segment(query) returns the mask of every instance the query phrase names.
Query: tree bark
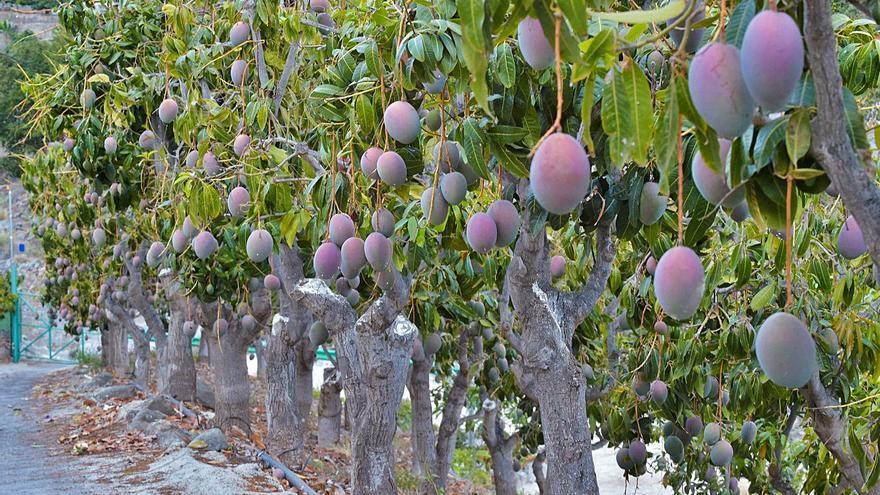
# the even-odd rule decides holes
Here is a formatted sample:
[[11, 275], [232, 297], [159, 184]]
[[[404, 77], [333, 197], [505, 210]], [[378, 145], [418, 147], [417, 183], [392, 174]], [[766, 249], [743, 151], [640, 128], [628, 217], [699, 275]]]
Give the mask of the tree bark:
[[196, 327], [194, 323], [190, 324], [188, 329], [184, 328], [188, 312], [182, 295], [175, 295], [171, 302], [171, 312], [165, 345], [158, 351], [158, 360], [157, 387], [160, 394], [164, 394], [183, 401], [194, 401], [196, 393], [196, 370], [192, 350], [192, 339], [195, 335]]
[[[298, 361], [302, 360], [301, 349], [311, 317], [303, 307], [292, 300], [284, 289], [280, 294], [280, 312], [272, 322], [271, 331], [266, 337], [266, 346], [264, 354], [266, 365], [267, 394], [266, 401], [269, 452], [289, 465], [300, 465], [303, 461], [303, 456], [308, 410], [303, 413], [300, 409], [299, 384], [302, 380], [301, 373], [308, 373], [309, 387], [307, 394], [311, 399], [311, 368], [302, 372]], [[290, 248], [282, 244], [278, 255], [273, 258], [274, 269], [285, 288], [293, 286], [303, 278], [302, 263], [295, 247]]]
[[811, 153], [826, 171], [842, 197], [847, 209], [854, 216], [860, 227], [869, 253], [875, 264], [880, 264], [880, 192], [873, 177], [860, 162], [847, 133], [847, 120], [844, 109], [843, 84], [838, 65], [837, 41], [831, 20], [831, 2], [827, 0], [806, 0], [805, 34], [809, 64], [815, 86], [817, 113], [813, 125]]
[[318, 445], [322, 447], [329, 447], [339, 443], [342, 418], [342, 403], [340, 395], [342, 388], [339, 373], [336, 368], [326, 368], [324, 371], [324, 380], [322, 385], [318, 409]]
[[214, 377], [214, 390], [216, 399], [214, 423], [226, 432], [234, 425], [250, 435], [250, 389], [247, 370], [246, 355], [248, 345], [250, 341], [243, 341], [234, 335], [233, 323], [229, 323], [229, 328], [218, 335], [214, 332], [206, 332], [207, 344], [213, 357], [210, 364]]
[[[550, 284], [548, 247], [545, 227], [534, 233], [526, 212], [513, 257], [508, 267], [506, 283], [515, 313], [521, 325], [522, 335], [515, 334], [509, 326], [506, 330], [508, 340], [520, 355], [511, 365], [519, 390], [539, 404], [547, 463], [547, 493], [553, 495], [582, 494], [599, 494], [592, 454], [591, 435], [586, 406], [586, 385], [583, 370], [570, 350], [574, 329], [592, 310], [605, 288], [615, 252], [610, 235], [610, 219], [605, 219], [596, 232], [596, 253], [590, 276], [579, 291], [562, 293]], [[520, 197], [526, 197], [526, 181], [520, 181]], [[506, 311], [507, 299], [503, 296], [500, 303]]]
[[412, 450], [412, 465], [414, 474], [426, 478], [426, 484], [433, 485], [432, 472], [435, 465], [435, 438], [432, 419], [433, 413], [433, 407], [429, 383], [433, 357], [421, 355], [413, 357], [407, 387], [409, 391], [412, 410], [411, 442]]
[[[856, 492], [860, 493], [865, 480], [861, 472], [859, 465], [847, 443], [847, 421], [843, 416], [837, 400], [831, 396], [822, 384], [817, 370], [805, 387], [800, 389], [809, 409], [813, 427], [817, 434], [836, 461], [843, 480]], [[863, 493], [876, 493], [880, 492], [880, 486], [876, 486], [871, 491]], [[871, 458], [867, 465], [872, 465]]]
[[458, 351], [458, 361], [459, 369], [454, 378], [445, 399], [435, 445], [431, 471], [432, 477], [422, 482], [421, 493], [427, 495], [445, 493], [457, 440], [459, 427], [462, 421], [461, 416], [467, 397], [467, 393], [470, 383], [470, 370], [473, 362], [483, 354], [482, 337], [473, 338], [473, 351], [469, 351], [468, 346], [469, 337], [467, 331], [463, 329], [459, 334]]
[[298, 413], [307, 424], [309, 421], [313, 400], [314, 383], [313, 376], [313, 368], [316, 358], [316, 353], [308, 338], [307, 331], [308, 325], [303, 330], [300, 340], [294, 347], [294, 355], [296, 371], [295, 382], [295, 393], [296, 405]]
[[132, 321], [130, 332], [134, 344], [135, 354], [134, 381], [145, 388], [148, 386], [150, 377], [150, 362], [151, 354], [149, 334], [138, 327]]
[[484, 397], [483, 406], [483, 415], [482, 436], [491, 456], [493, 480], [496, 495], [516, 495], [517, 491], [515, 473], [513, 469], [513, 450], [516, 443], [516, 436], [506, 436], [503, 427], [496, 402]]
[[127, 333], [121, 325], [111, 322], [106, 327], [102, 336], [106, 335], [106, 344], [101, 344], [105, 355], [105, 364], [114, 375], [121, 376], [129, 375], [130, 365], [128, 350]]
[[392, 494], [398, 492], [393, 477], [393, 438], [396, 431], [397, 414], [406, 380], [409, 359], [417, 330], [413, 324], [399, 313], [408, 301], [408, 284], [395, 269], [393, 286], [381, 297], [370, 305], [367, 311], [359, 318], [344, 298], [330, 291], [322, 280], [306, 280], [297, 285], [291, 296], [311, 310], [315, 316], [323, 321], [336, 345], [338, 366], [342, 372], [353, 429], [351, 489], [354, 495]]
[[544, 464], [546, 457], [546, 453], [542, 450], [537, 453], [532, 463], [532, 470], [539, 490], [539, 494], [543, 495], [547, 493], [546, 482], [546, 476], [544, 470]]

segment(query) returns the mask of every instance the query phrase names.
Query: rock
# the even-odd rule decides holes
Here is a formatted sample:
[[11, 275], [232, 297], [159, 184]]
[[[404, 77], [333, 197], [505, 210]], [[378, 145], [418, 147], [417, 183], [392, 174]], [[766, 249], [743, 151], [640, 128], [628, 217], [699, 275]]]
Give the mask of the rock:
[[181, 448], [191, 441], [191, 435], [187, 432], [175, 426], [166, 420], [160, 419], [148, 425], [144, 431], [145, 434], [155, 436], [156, 440], [160, 447], [164, 449], [177, 448]]
[[197, 378], [196, 385], [196, 402], [204, 407], [214, 409], [215, 403], [215, 396], [212, 388], [208, 384]]
[[143, 409], [135, 415], [128, 427], [130, 429], [144, 431], [150, 424], [166, 417], [166, 415], [157, 411], [149, 409]]
[[102, 372], [85, 382], [80, 384], [76, 387], [77, 391], [82, 392], [88, 392], [106, 386], [113, 378], [111, 374], [107, 372]]
[[115, 420], [118, 422], [130, 422], [143, 408], [144, 400], [135, 400], [122, 405], [118, 411]]
[[99, 389], [92, 394], [92, 398], [96, 400], [104, 401], [112, 399], [125, 399], [133, 397], [137, 393], [137, 389], [132, 385], [116, 385], [114, 386], [108, 386]]
[[188, 445], [191, 448], [201, 450], [208, 450], [219, 451], [224, 450], [229, 447], [226, 437], [219, 428], [213, 428], [196, 436]]
[[176, 415], [177, 411], [172, 403], [165, 398], [160, 396], [156, 396], [148, 399], [143, 402], [143, 408], [159, 412], [165, 415]]

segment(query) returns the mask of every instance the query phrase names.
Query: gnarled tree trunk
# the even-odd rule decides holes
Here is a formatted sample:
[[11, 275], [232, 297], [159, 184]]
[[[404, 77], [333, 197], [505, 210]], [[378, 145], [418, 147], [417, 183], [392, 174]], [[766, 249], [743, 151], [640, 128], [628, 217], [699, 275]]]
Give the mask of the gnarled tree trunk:
[[409, 392], [412, 409], [412, 417], [411, 440], [413, 457], [412, 461], [414, 474], [428, 478], [432, 478], [432, 468], [435, 464], [435, 438], [432, 419], [433, 413], [432, 399], [430, 389], [430, 372], [433, 362], [433, 357], [422, 354], [413, 357], [407, 387]]
[[342, 388], [339, 373], [336, 368], [326, 368], [324, 371], [324, 380], [321, 388], [321, 392], [318, 409], [318, 445], [322, 447], [329, 447], [338, 443], [340, 439], [340, 433], [342, 418], [342, 403], [340, 395]]
[[345, 299], [334, 293], [321, 280], [304, 280], [293, 290], [293, 298], [301, 302], [324, 322], [337, 347], [337, 361], [342, 372], [351, 419], [353, 432], [351, 485], [354, 495], [386, 495], [398, 492], [393, 476], [394, 460], [392, 440], [396, 431], [397, 414], [406, 380], [409, 359], [417, 330], [413, 324], [399, 313], [408, 301], [408, 285], [395, 269], [393, 286], [359, 318]]
[[[504, 290], [509, 296], [522, 329], [521, 335], [516, 335], [509, 324], [505, 328], [508, 340], [520, 355], [511, 366], [519, 389], [539, 405], [547, 463], [547, 493], [553, 495], [582, 494], [599, 494], [592, 454], [591, 434], [586, 406], [587, 388], [582, 368], [570, 351], [574, 329], [592, 310], [605, 288], [615, 252], [610, 236], [610, 218], [604, 219], [596, 231], [596, 255], [590, 276], [581, 289], [574, 292], [562, 292], [550, 285], [549, 254], [545, 227], [541, 227], [536, 234], [530, 226], [531, 222], [526, 212], [513, 257], [508, 267]], [[520, 197], [526, 197], [528, 181], [522, 180], [519, 189]], [[501, 294], [502, 314], [507, 311], [507, 294]]]
[[132, 323], [132, 328], [130, 332], [134, 344], [135, 354], [135, 359], [134, 376], [135, 382], [146, 388], [149, 382], [150, 376], [150, 360], [151, 356], [150, 341], [150, 335]]
[[246, 359], [247, 350], [250, 340], [244, 341], [235, 334], [237, 323], [232, 321], [226, 331], [218, 335], [214, 332], [206, 332], [206, 340], [212, 356], [210, 366], [214, 375], [215, 411], [214, 423], [220, 428], [226, 430], [235, 426], [250, 434], [250, 390]]
[[304, 327], [301, 339], [294, 347], [294, 354], [296, 371], [295, 380], [295, 399], [298, 412], [305, 422], [308, 423], [311, 412], [313, 397], [314, 384], [313, 377], [313, 368], [316, 358], [316, 353], [308, 338], [307, 331], [307, 327]]
[[192, 349], [192, 342], [196, 329], [195, 322], [185, 326], [189, 312], [182, 295], [174, 295], [171, 302], [171, 312], [165, 345], [158, 349], [158, 361], [157, 386], [160, 393], [185, 401], [194, 401], [196, 392], [196, 372]]
[[130, 364], [128, 352], [127, 330], [122, 324], [112, 320], [108, 314], [108, 321], [106, 326], [102, 330], [101, 336], [102, 344], [102, 356], [105, 366], [114, 374], [118, 376], [128, 375], [130, 368]]
[[496, 402], [484, 397], [483, 409], [482, 437], [490, 453], [492, 465], [493, 482], [496, 495], [517, 495], [517, 490], [515, 473], [513, 469], [513, 451], [517, 440], [516, 436], [507, 436], [504, 431]]
[[[283, 290], [279, 296], [281, 310], [272, 323], [271, 332], [265, 337], [266, 343], [265, 354], [267, 389], [266, 403], [268, 434], [268, 451], [289, 465], [300, 465], [302, 461], [308, 411], [304, 413], [300, 410], [299, 384], [302, 380], [300, 365], [302, 346], [307, 343], [307, 330], [312, 318], [305, 309], [287, 296], [287, 290]], [[291, 288], [303, 278], [302, 263], [295, 247], [290, 248], [282, 243], [280, 253], [273, 260], [275, 272], [279, 275], [285, 289]], [[307, 377], [311, 385], [311, 368]], [[311, 386], [307, 392], [311, 399]]]

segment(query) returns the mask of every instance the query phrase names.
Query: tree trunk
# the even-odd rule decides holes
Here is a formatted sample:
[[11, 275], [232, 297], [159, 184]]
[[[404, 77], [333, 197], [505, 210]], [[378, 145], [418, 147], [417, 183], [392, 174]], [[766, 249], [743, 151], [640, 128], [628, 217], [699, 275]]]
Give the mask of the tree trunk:
[[114, 374], [118, 376], [123, 376], [128, 375], [130, 368], [130, 364], [128, 352], [127, 332], [124, 326], [116, 322], [109, 322], [102, 332], [102, 353], [104, 357], [105, 366]]
[[410, 396], [412, 411], [412, 421], [411, 436], [413, 473], [426, 479], [425, 485], [433, 485], [432, 472], [435, 465], [435, 437], [432, 420], [433, 412], [432, 400], [429, 383], [430, 379], [430, 372], [433, 362], [433, 358], [422, 355], [413, 358], [407, 386]]
[[476, 356], [482, 356], [483, 350], [482, 337], [473, 338], [473, 352], [468, 351], [468, 336], [466, 331], [462, 331], [459, 337], [458, 348], [458, 360], [459, 370], [456, 375], [445, 399], [438, 431], [434, 456], [434, 462], [432, 466], [433, 478], [432, 483], [423, 483], [422, 492], [429, 495], [446, 492], [446, 487], [458, 436], [458, 430], [461, 423], [461, 414], [467, 399], [467, 393], [470, 383], [470, 367]]
[[493, 482], [496, 495], [517, 495], [517, 490], [515, 473], [513, 469], [513, 450], [516, 443], [516, 436], [505, 436], [496, 401], [484, 399], [483, 404], [483, 418], [482, 437], [491, 455]]
[[342, 416], [342, 403], [340, 395], [342, 388], [339, 373], [336, 368], [324, 368], [324, 380], [322, 385], [318, 409], [318, 445], [322, 447], [329, 447], [338, 444], [340, 439], [340, 432]]
[[546, 482], [546, 477], [544, 469], [544, 464], [546, 457], [546, 453], [542, 450], [537, 453], [532, 463], [532, 470], [539, 490], [539, 494], [543, 495], [547, 493]]
[[[812, 74], [815, 88], [817, 112], [812, 133], [811, 153], [826, 171], [844, 200], [847, 210], [851, 212], [860, 226], [867, 249], [875, 264], [880, 264], [880, 193], [873, 173], [869, 173], [859, 160], [848, 136], [843, 93], [843, 85], [839, 66], [837, 40], [831, 18], [832, 13], [831, 0], [807, 0], [805, 14], [805, 38], [810, 69]], [[860, 128], [855, 132], [865, 132]]]
[[150, 361], [151, 355], [149, 334], [136, 327], [130, 332], [134, 344], [135, 352], [135, 357], [134, 376], [135, 382], [146, 388], [148, 385], [150, 377]]
[[397, 415], [407, 378], [408, 360], [411, 354], [413, 340], [417, 333], [416, 327], [403, 316], [398, 316], [388, 329], [372, 329], [372, 333], [365, 329], [358, 333], [359, 354], [366, 363], [363, 386], [365, 394], [365, 407], [356, 421], [352, 449], [352, 486], [354, 495], [385, 495], [398, 493], [394, 478], [394, 459], [393, 440], [397, 427]]
[[[282, 244], [278, 255], [273, 258], [273, 270], [280, 276], [284, 289], [280, 294], [280, 312], [273, 320], [269, 334], [265, 336], [266, 347], [262, 353], [266, 367], [267, 392], [266, 403], [269, 451], [288, 465], [300, 465], [303, 461], [303, 451], [309, 411], [301, 412], [299, 384], [302, 380], [300, 367], [298, 361], [302, 359], [300, 352], [311, 318], [307, 310], [288, 296], [288, 289], [302, 279], [302, 262], [295, 248]], [[308, 372], [309, 387], [307, 394], [311, 399], [311, 368]]]
[[168, 395], [182, 401], [194, 401], [196, 393], [196, 372], [192, 349], [192, 339], [195, 333], [195, 324], [190, 323], [188, 332], [184, 327], [186, 317], [185, 313], [173, 304], [171, 318], [168, 327], [166, 343], [158, 351], [158, 360], [157, 387], [160, 394]]
[[226, 331], [220, 334], [219, 339], [216, 333], [204, 332], [212, 358], [210, 363], [214, 376], [214, 389], [216, 400], [214, 421], [217, 426], [226, 431], [235, 426], [250, 434], [250, 388], [248, 378], [246, 355], [249, 341], [236, 338], [234, 327], [238, 324], [231, 321]]
[[200, 339], [197, 355], [200, 362], [204, 362], [210, 364], [210, 352], [207, 341], [205, 337], [206, 330], [202, 328], [202, 333]]
[[308, 338], [306, 328], [304, 328], [300, 341], [295, 345], [294, 350], [295, 366], [296, 370], [295, 379], [295, 392], [294, 396], [298, 413], [305, 423], [308, 423], [311, 413], [314, 386], [313, 379], [313, 368], [316, 358], [315, 350], [312, 346]]
[[[266, 350], [263, 337], [257, 337], [252, 344], [255, 350], [255, 358], [257, 362], [257, 376], [264, 380], [267, 378]], [[250, 355], [247, 359], [251, 359]]]

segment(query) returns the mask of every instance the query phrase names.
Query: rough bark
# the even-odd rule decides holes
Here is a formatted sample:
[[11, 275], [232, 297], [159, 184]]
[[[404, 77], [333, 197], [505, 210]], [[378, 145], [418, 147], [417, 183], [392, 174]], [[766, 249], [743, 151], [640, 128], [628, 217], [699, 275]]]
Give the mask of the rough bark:
[[329, 447], [335, 445], [339, 442], [342, 417], [342, 404], [340, 393], [342, 389], [339, 373], [336, 368], [326, 368], [324, 371], [324, 380], [322, 385], [318, 409], [318, 445], [322, 447]]
[[[236, 427], [250, 435], [250, 389], [247, 371], [247, 348], [259, 332], [271, 310], [265, 288], [256, 289], [256, 284], [252, 284], [250, 307], [251, 313], [259, 322], [254, 329], [246, 330], [240, 324], [240, 319], [228, 305], [221, 305], [218, 311], [218, 302], [206, 303], [202, 302], [199, 313], [200, 323], [205, 330], [203, 336], [207, 341], [211, 358], [211, 366], [215, 379], [215, 395], [216, 399], [214, 423], [225, 431]], [[223, 331], [219, 331], [214, 324], [218, 316], [223, 317], [227, 322], [227, 328]]]
[[441, 420], [437, 434], [431, 470], [432, 478], [424, 481], [421, 487], [421, 493], [428, 495], [434, 495], [440, 493], [446, 493], [446, 487], [457, 440], [458, 431], [462, 421], [461, 414], [467, 398], [467, 393], [470, 383], [470, 371], [472, 364], [483, 354], [482, 337], [473, 338], [473, 350], [469, 350], [468, 342], [470, 340], [466, 331], [461, 331], [459, 335], [458, 350], [458, 359], [459, 369], [454, 378], [445, 399], [441, 415]]
[[197, 355], [200, 362], [204, 362], [210, 364], [210, 357], [209, 348], [207, 344], [207, 340], [203, 337], [207, 330], [203, 328], [202, 331], [202, 337], [200, 340]]
[[301, 340], [294, 346], [294, 354], [296, 371], [295, 382], [295, 399], [297, 411], [307, 424], [310, 418], [313, 400], [313, 392], [314, 388], [313, 375], [313, 366], [316, 359], [316, 355], [315, 351], [306, 335], [307, 327], [305, 327]]
[[[591, 435], [586, 406], [586, 385], [583, 370], [570, 350], [574, 329], [592, 310], [604, 290], [610, 271], [615, 252], [610, 236], [610, 219], [606, 219], [596, 230], [596, 252], [590, 276], [580, 290], [568, 293], [557, 290], [550, 284], [548, 247], [545, 228], [536, 233], [529, 228], [530, 220], [525, 218], [507, 273], [507, 281], [511, 300], [522, 330], [521, 336], [507, 328], [508, 339], [520, 355], [511, 365], [520, 391], [539, 404], [547, 461], [547, 493], [554, 495], [577, 494], [598, 494], [598, 487], [591, 451]], [[525, 197], [525, 180], [520, 185], [521, 196]], [[501, 305], [506, 306], [507, 300], [502, 297]]]
[[847, 133], [847, 121], [843, 101], [843, 85], [838, 65], [837, 42], [831, 20], [831, 2], [827, 0], [806, 0], [805, 36], [809, 63], [815, 87], [817, 112], [813, 125], [811, 152], [835, 184], [848, 210], [854, 216], [860, 227], [869, 253], [875, 264], [880, 264], [880, 192], [873, 176], [860, 162]]
[[[838, 402], [822, 384], [817, 371], [805, 387], [800, 390], [808, 406], [813, 428], [835, 460], [843, 480], [850, 487], [858, 493], [866, 493], [873, 494], [880, 493], [880, 486], [875, 486], [872, 490], [864, 492], [861, 490], [865, 480], [861, 472], [858, 462], [852, 453], [847, 441], [847, 421], [843, 416]], [[868, 465], [872, 465], [873, 461], [869, 459]]]
[[118, 376], [127, 376], [131, 370], [128, 352], [128, 334], [131, 327], [125, 324], [130, 318], [121, 307], [109, 300], [105, 305], [105, 313], [107, 324], [102, 333], [102, 350], [105, 366], [114, 374]]
[[539, 490], [539, 494], [543, 495], [547, 493], [546, 482], [546, 478], [544, 470], [544, 462], [546, 458], [546, 453], [542, 450], [537, 453], [532, 463], [532, 470]]
[[265, 381], [267, 377], [266, 348], [267, 344], [262, 337], [258, 337], [252, 344], [255, 350], [254, 356], [248, 356], [248, 359], [256, 359], [257, 363], [257, 376]]
[[351, 489], [355, 495], [390, 494], [398, 492], [393, 477], [393, 438], [396, 431], [397, 413], [406, 381], [408, 362], [417, 330], [413, 324], [399, 313], [408, 301], [408, 284], [395, 269], [393, 286], [370, 306], [367, 311], [359, 318], [344, 298], [334, 293], [321, 280], [306, 280], [297, 285], [292, 294], [293, 298], [303, 304], [324, 322], [337, 347], [337, 361], [342, 374], [353, 429]]
[[[147, 291], [144, 286], [142, 270], [143, 264], [139, 267], [135, 267], [130, 258], [126, 256], [122, 256], [129, 278], [127, 290], [128, 298], [128, 304], [142, 316], [147, 326], [147, 330], [155, 340], [157, 348], [161, 348], [165, 346], [166, 333], [166, 329], [159, 314], [149, 299]], [[143, 241], [137, 250], [137, 255], [145, 260], [149, 244], [148, 241]]]
[[184, 401], [194, 401], [196, 393], [196, 371], [192, 349], [192, 339], [195, 335], [196, 325], [192, 324], [188, 330], [184, 328], [184, 324], [187, 320], [187, 316], [190, 312], [183, 295], [174, 295], [171, 300], [171, 313], [167, 333], [166, 344], [158, 351], [158, 360], [157, 387], [160, 393]]
[[[305, 309], [291, 300], [284, 289], [280, 296], [280, 312], [273, 321], [271, 331], [266, 337], [266, 348], [264, 354], [266, 365], [267, 394], [266, 401], [269, 452], [289, 465], [298, 465], [302, 463], [303, 450], [308, 410], [303, 414], [299, 407], [301, 400], [298, 394], [305, 393], [311, 398], [311, 366], [303, 372], [298, 362], [302, 359], [300, 347], [308, 340], [303, 338], [312, 318]], [[295, 248], [290, 248], [282, 244], [280, 252], [273, 260], [275, 271], [280, 277], [283, 287], [291, 287], [303, 279], [302, 262]], [[307, 392], [300, 392], [301, 373], [308, 373], [309, 387]]]
[[407, 385], [410, 397], [412, 412], [411, 444], [412, 448], [412, 467], [415, 475], [427, 478], [430, 484], [432, 468], [435, 464], [435, 438], [432, 419], [433, 413], [433, 407], [429, 383], [430, 379], [430, 371], [433, 364], [433, 357], [421, 355], [413, 357]]
[[150, 362], [151, 355], [149, 334], [139, 328], [132, 322], [129, 333], [132, 337], [135, 353], [134, 380], [137, 383], [146, 388], [149, 382], [151, 369]]
[[513, 452], [517, 439], [515, 435], [507, 436], [504, 431], [496, 402], [484, 397], [483, 404], [483, 413], [482, 436], [491, 456], [493, 480], [496, 495], [517, 495], [517, 490], [515, 473], [513, 469]]

